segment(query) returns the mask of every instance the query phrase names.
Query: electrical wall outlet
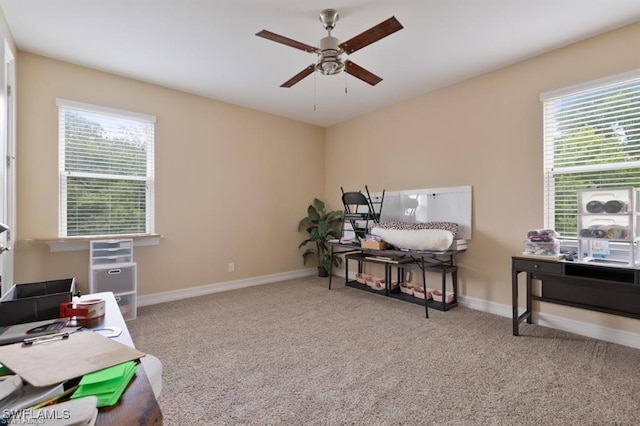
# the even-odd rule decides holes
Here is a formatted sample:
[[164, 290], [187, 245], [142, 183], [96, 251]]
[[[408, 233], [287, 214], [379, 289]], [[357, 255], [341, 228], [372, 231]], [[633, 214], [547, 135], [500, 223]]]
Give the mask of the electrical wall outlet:
[[234, 272], [235, 270], [235, 264], [233, 263], [229, 263], [228, 266], [228, 272]]

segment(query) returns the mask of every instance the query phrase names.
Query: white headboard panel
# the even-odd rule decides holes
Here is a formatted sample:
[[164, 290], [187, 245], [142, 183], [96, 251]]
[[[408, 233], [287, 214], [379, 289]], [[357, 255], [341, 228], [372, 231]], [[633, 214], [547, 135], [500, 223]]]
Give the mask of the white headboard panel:
[[[466, 239], [471, 239], [472, 231], [472, 186], [460, 186], [458, 187], [434, 188], [385, 192], [382, 206], [381, 221], [388, 221], [397, 220], [407, 222], [421, 222], [440, 221], [455, 222], [460, 226], [457, 238]], [[383, 193], [371, 193], [372, 199], [379, 200]]]

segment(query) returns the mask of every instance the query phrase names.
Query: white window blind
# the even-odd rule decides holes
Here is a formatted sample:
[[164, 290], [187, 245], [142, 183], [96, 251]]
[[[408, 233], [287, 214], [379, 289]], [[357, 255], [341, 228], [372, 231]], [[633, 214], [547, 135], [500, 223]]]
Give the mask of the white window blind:
[[541, 95], [544, 114], [544, 168], [545, 190], [545, 226], [556, 229], [564, 240], [577, 238], [577, 191], [587, 188], [624, 187], [640, 187], [640, 70], [604, 79]]
[[59, 237], [146, 234], [154, 233], [154, 127], [156, 119], [152, 116], [60, 99], [56, 99], [59, 110], [59, 190], [60, 194], [59, 225]]

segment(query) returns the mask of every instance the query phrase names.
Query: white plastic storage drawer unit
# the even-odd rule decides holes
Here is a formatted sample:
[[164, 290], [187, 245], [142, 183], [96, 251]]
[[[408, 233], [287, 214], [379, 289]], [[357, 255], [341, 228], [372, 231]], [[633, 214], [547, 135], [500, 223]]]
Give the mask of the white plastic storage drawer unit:
[[124, 319], [127, 320], [135, 319], [137, 315], [137, 306], [136, 293], [122, 293], [115, 296], [117, 302]]
[[90, 242], [90, 252], [89, 291], [93, 293], [109, 291], [113, 293], [120, 307], [123, 317], [127, 320], [136, 318], [137, 314], [136, 296], [137, 292], [137, 265], [133, 260], [133, 239], [121, 239], [119, 240], [98, 240]]
[[137, 263], [131, 263], [124, 265], [120, 265], [116, 267], [102, 268], [92, 268], [91, 273], [91, 280], [92, 284], [91, 293], [95, 293], [109, 291], [113, 292], [114, 294], [136, 292], [136, 281]]
[[133, 239], [124, 239], [122, 240], [103, 240], [91, 241], [90, 248], [90, 266], [96, 266], [133, 263]]

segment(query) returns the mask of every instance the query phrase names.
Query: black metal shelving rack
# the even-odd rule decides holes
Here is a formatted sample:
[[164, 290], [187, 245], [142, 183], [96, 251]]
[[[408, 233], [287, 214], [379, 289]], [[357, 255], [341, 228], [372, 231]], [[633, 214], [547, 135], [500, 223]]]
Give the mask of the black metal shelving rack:
[[[430, 308], [442, 311], [447, 311], [458, 306], [458, 287], [457, 272], [458, 268], [454, 263], [454, 256], [461, 251], [427, 252], [392, 250], [378, 250], [364, 249], [358, 245], [337, 243], [332, 246], [332, 253], [345, 255], [345, 285], [350, 287], [425, 306], [425, 317], [428, 318], [428, 309]], [[406, 269], [421, 271], [423, 288], [426, 296], [426, 272], [441, 274], [441, 283], [442, 301], [436, 301], [432, 299], [424, 299], [409, 295], [401, 292], [399, 287], [395, 289], [391, 288], [394, 267], [396, 270], [397, 282], [401, 282]], [[370, 262], [384, 265], [385, 275], [385, 289], [377, 290], [349, 278], [349, 261], [357, 261], [358, 273], [362, 273], [364, 262]], [[451, 285], [453, 292], [453, 301], [446, 303], [446, 275], [451, 273]], [[344, 249], [345, 251], [334, 252], [335, 247]], [[328, 287], [331, 288], [331, 274]]]

